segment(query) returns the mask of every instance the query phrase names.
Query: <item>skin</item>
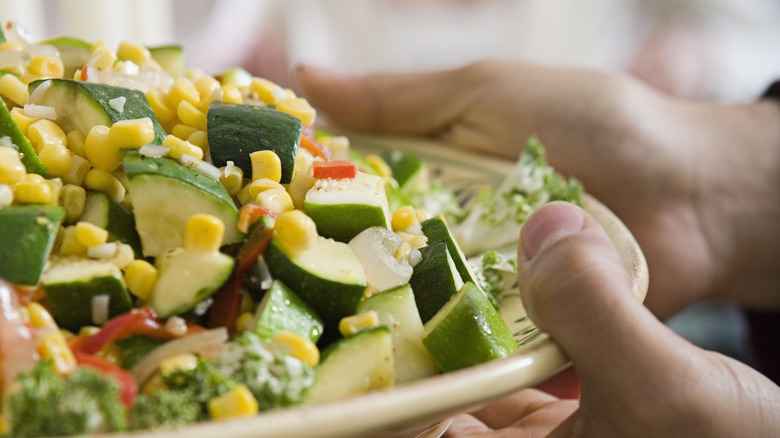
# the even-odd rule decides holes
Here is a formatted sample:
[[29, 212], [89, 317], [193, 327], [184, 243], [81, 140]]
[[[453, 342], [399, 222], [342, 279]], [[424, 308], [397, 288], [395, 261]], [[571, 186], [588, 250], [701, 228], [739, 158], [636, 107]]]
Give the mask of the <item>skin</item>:
[[758, 309], [780, 309], [780, 281], [776, 255], [780, 252], [780, 104], [767, 100], [748, 104], [728, 105], [675, 99], [655, 91], [628, 77], [600, 72], [567, 70], [495, 61], [488, 61], [449, 71], [342, 78], [310, 67], [298, 68], [296, 78], [308, 100], [336, 124], [351, 130], [431, 136], [464, 147], [515, 159], [528, 135], [536, 134], [546, 146], [551, 165], [582, 180], [587, 190], [611, 208], [629, 227], [646, 253], [652, 281], [645, 306], [633, 297], [621, 258], [602, 228], [584, 211], [570, 204], [553, 203], [539, 209], [525, 223], [518, 244], [519, 284], [528, 313], [538, 326], [549, 333], [571, 359], [580, 382], [581, 400], [562, 400], [533, 389], [524, 390], [472, 414], [458, 415], [445, 437], [506, 436], [519, 437], [690, 436], [770, 436], [780, 431], [780, 388], [758, 372], [730, 358], [698, 348], [670, 331], [659, 320], [703, 299], [722, 299]]

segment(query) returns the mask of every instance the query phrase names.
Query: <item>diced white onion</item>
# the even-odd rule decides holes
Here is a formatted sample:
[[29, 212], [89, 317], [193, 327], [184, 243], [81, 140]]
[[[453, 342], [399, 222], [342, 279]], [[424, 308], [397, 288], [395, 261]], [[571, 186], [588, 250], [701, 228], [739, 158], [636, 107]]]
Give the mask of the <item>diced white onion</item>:
[[120, 113], [122, 113], [126, 102], [126, 98], [123, 96], [119, 96], [119, 97], [112, 99], [109, 100], [109, 105], [115, 110]]
[[101, 326], [107, 321], [109, 316], [109, 312], [110, 296], [106, 294], [99, 295], [93, 296], [91, 303], [91, 310], [92, 322], [94, 325]]
[[186, 334], [188, 329], [186, 321], [182, 318], [177, 316], [172, 316], [166, 320], [164, 327], [168, 332], [177, 337], [182, 336]]
[[101, 259], [105, 260], [113, 258], [117, 252], [117, 244], [114, 242], [105, 243], [89, 247], [87, 250], [87, 254], [90, 258], [97, 259]]
[[349, 242], [349, 246], [355, 254], [365, 270], [367, 283], [378, 290], [386, 290], [407, 283], [413, 273], [413, 268], [408, 262], [396, 259], [394, 254], [403, 241], [395, 232], [383, 227], [370, 227], [358, 234]]
[[53, 120], [57, 120], [56, 109], [51, 106], [47, 106], [32, 104], [28, 104], [24, 106], [24, 112], [26, 116], [36, 118]]
[[201, 160], [188, 154], [183, 154], [179, 159], [180, 162], [186, 166], [198, 171], [216, 180], [219, 180], [220, 176], [219, 168], [216, 167], [211, 164]]
[[11, 187], [7, 184], [0, 184], [0, 207], [6, 207], [11, 205], [13, 201], [13, 191]]
[[18, 149], [17, 148], [13, 143], [12, 139], [8, 136], [4, 136], [0, 137], [0, 147], [9, 147], [14, 149]]
[[139, 153], [141, 156], [153, 158], [166, 157], [169, 153], [169, 149], [163, 146], [150, 144], [139, 147]]

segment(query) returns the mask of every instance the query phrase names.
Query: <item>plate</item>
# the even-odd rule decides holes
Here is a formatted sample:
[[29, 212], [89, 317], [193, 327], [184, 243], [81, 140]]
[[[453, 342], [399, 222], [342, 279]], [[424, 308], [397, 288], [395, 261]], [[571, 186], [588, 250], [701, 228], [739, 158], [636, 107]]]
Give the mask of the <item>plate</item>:
[[[249, 419], [205, 423], [180, 429], [130, 434], [141, 438], [276, 438], [417, 437], [438, 437], [445, 431], [453, 414], [477, 408], [525, 387], [532, 386], [557, 373], [568, 365], [569, 361], [557, 345], [542, 333], [537, 333], [526, 317], [519, 298], [509, 298], [502, 303], [502, 314], [514, 333], [522, 333], [521, 348], [513, 355], [481, 365], [400, 385], [388, 390], [331, 403], [266, 412]], [[497, 186], [514, 163], [468, 152], [438, 143], [416, 139], [349, 135], [352, 145], [371, 154], [389, 148], [399, 148], [413, 151], [429, 163], [432, 176], [455, 190], [459, 196], [468, 197], [484, 185]], [[630, 232], [610, 210], [593, 197], [585, 195], [585, 208], [603, 225], [623, 256], [637, 299], [644, 300], [648, 285], [648, 273], [644, 256]]]

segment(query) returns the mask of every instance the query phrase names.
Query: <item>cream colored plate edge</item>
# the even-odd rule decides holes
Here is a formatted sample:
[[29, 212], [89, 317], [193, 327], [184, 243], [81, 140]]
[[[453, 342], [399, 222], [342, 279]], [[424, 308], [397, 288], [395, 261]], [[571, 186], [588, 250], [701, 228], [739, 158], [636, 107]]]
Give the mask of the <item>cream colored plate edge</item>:
[[[327, 404], [267, 412], [249, 419], [207, 423], [180, 429], [127, 435], [148, 438], [268, 438], [273, 437], [296, 438], [392, 437], [439, 436], [445, 430], [451, 415], [478, 407], [522, 388], [531, 386], [556, 373], [568, 364], [568, 360], [556, 344], [546, 338], [541, 338], [514, 355], [475, 367], [399, 386], [390, 390]], [[353, 144], [369, 152], [391, 147], [413, 150], [426, 159], [465, 163], [471, 168], [500, 175], [510, 170], [513, 163], [456, 149], [433, 142], [414, 139], [350, 135]], [[594, 198], [586, 196], [585, 207], [605, 228], [624, 258], [637, 297], [643, 301], [648, 287], [648, 272], [644, 256], [630, 232], [610, 210]]]

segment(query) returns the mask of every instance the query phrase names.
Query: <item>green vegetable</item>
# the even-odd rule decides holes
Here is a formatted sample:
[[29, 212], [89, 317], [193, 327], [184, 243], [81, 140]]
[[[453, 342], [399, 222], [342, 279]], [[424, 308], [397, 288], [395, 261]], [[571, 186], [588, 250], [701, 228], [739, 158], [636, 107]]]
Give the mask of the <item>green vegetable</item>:
[[10, 397], [11, 425], [11, 435], [15, 437], [58, 436], [122, 431], [128, 427], [124, 408], [119, 397], [120, 389], [118, 383], [113, 379], [88, 368], [81, 367], [65, 379], [53, 372], [50, 359], [38, 361], [30, 372], [20, 374], [18, 378], [19, 390]]
[[201, 407], [198, 402], [192, 399], [189, 392], [179, 392], [164, 390], [159, 390], [149, 395], [139, 395], [129, 412], [129, 426], [131, 430], [162, 429], [176, 427], [196, 423], [201, 417]]
[[[178, 392], [196, 404], [199, 408], [198, 420], [209, 420], [208, 401], [213, 398], [227, 393], [236, 385], [236, 381], [220, 371], [213, 362], [198, 357], [196, 368], [190, 369], [179, 369], [162, 374], [162, 380], [167, 390]], [[166, 391], [166, 389], [161, 389], [157, 391]]]
[[314, 382], [314, 371], [306, 364], [284, 353], [276, 353], [268, 349], [254, 333], [244, 332], [225, 348], [217, 359], [217, 368], [224, 374], [229, 375], [238, 382], [244, 384], [251, 391], [258, 403], [260, 411], [300, 404], [304, 393]]
[[128, 370], [147, 354], [164, 342], [163, 340], [156, 339], [143, 335], [134, 335], [114, 342], [120, 347], [122, 358], [122, 367]]
[[498, 251], [488, 251], [480, 257], [475, 274], [475, 278], [478, 284], [488, 296], [494, 306], [498, 307], [499, 297], [507, 291], [517, 289], [517, 283], [516, 277], [517, 273], [517, 262], [516, 255], [512, 256]]

